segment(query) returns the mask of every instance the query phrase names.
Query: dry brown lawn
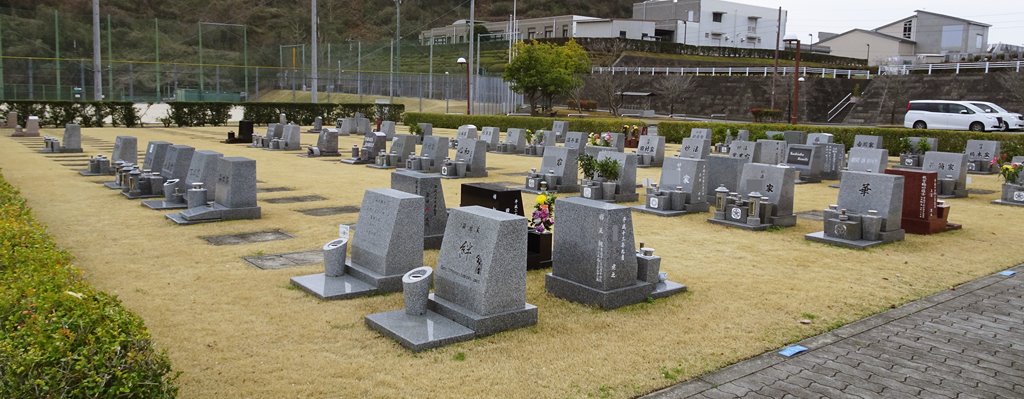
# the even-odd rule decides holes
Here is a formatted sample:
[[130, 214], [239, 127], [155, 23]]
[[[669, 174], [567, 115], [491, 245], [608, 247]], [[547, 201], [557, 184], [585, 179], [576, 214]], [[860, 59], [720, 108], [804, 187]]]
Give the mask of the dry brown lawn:
[[[395, 294], [324, 303], [289, 286], [291, 276], [319, 272], [321, 265], [262, 271], [241, 260], [242, 256], [316, 249], [336, 235], [338, 223], [356, 223], [356, 213], [313, 218], [295, 210], [360, 204], [364, 189], [389, 186], [389, 172], [220, 143], [229, 128], [83, 129], [87, 154], [100, 153], [87, 143], [92, 137], [112, 142], [118, 134], [139, 136], [140, 150], [149, 140], [165, 140], [257, 160], [260, 187], [287, 187], [295, 190], [260, 194], [260, 199], [316, 194], [328, 198], [324, 201], [286, 204], [261, 203], [265, 217], [259, 220], [180, 226], [98, 184], [109, 178], [85, 178], [4, 134], [0, 142], [0, 167], [6, 179], [17, 186], [60, 244], [72, 252], [89, 282], [116, 295], [145, 319], [158, 345], [168, 351], [176, 369], [181, 371], [182, 398], [382, 397], [615, 397], [632, 397], [684, 380], [900, 304], [1024, 262], [1019, 245], [1024, 209], [989, 204], [997, 193], [952, 200], [952, 221], [965, 224], [963, 230], [932, 236], [908, 235], [906, 241], [861, 252], [808, 242], [802, 235], [822, 229], [821, 222], [800, 218], [796, 227], [774, 232], [747, 232], [707, 224], [707, 214], [665, 218], [633, 213], [637, 239], [656, 249], [670, 278], [689, 285], [689, 293], [606, 312], [553, 298], [543, 291], [544, 271], [529, 271], [527, 300], [541, 309], [538, 325], [414, 355], [364, 326], [364, 315], [401, 308], [401, 295]], [[539, 166], [540, 158], [489, 154], [490, 182], [520, 182], [526, 170]], [[210, 246], [200, 236], [260, 231], [280, 228], [296, 238], [257, 244]], [[797, 186], [796, 211], [816, 210], [836, 201], [837, 190], [816, 184]], [[999, 190], [996, 176], [972, 176], [972, 189]], [[443, 182], [449, 208], [460, 202], [459, 180]], [[638, 176], [657, 178], [660, 169], [642, 169]], [[343, 150], [360, 141], [356, 136], [341, 139]], [[437, 251], [427, 251], [424, 263], [435, 266]], [[451, 130], [435, 129], [435, 134], [453, 135]], [[316, 137], [307, 133], [302, 140], [308, 144]], [[814, 319], [808, 326], [799, 319]]]

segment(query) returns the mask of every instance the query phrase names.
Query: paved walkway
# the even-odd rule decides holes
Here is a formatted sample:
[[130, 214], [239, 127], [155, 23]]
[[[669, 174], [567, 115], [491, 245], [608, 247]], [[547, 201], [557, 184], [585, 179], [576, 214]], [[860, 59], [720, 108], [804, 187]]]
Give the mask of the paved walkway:
[[983, 278], [800, 342], [808, 351], [787, 358], [773, 351], [715, 372], [651, 394], [646, 398], [789, 398], [1024, 398], [1024, 265], [1009, 269], [1018, 273], [1011, 277], [998, 274]]

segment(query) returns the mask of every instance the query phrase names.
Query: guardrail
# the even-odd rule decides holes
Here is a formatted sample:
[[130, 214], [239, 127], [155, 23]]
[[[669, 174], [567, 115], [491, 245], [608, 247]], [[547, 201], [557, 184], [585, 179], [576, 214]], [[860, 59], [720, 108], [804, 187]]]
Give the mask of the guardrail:
[[927, 75], [937, 71], [953, 71], [956, 75], [963, 71], [973, 71], [982, 70], [985, 74], [995, 69], [1002, 70], [1011, 69], [1020, 72], [1024, 67], [1024, 61], [1002, 61], [999, 62], [950, 63], [886, 66], [881, 66], [881, 73], [888, 74], [899, 74], [904, 75], [912, 73], [914, 71], [927, 71]]
[[[773, 67], [592, 67], [591, 74], [607, 74], [655, 75], [684, 74], [715, 76], [768, 76], [776, 69]], [[804, 76], [819, 76], [823, 78], [872, 78], [872, 73], [868, 70], [858, 70], [823, 68], [801, 67], [799, 72]], [[792, 67], [780, 67], [776, 70], [782, 75], [792, 75], [796, 69]]]

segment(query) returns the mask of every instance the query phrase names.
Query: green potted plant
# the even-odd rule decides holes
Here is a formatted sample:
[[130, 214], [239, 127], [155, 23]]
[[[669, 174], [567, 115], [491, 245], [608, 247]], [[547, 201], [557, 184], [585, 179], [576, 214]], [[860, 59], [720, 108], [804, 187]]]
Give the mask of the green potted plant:
[[1024, 177], [1021, 172], [1024, 170], [1024, 164], [1020, 163], [1007, 162], [999, 165], [999, 173], [1003, 180], [1001, 201], [995, 203], [1019, 205], [1024, 205]]
[[932, 150], [930, 146], [927, 141], [927, 138], [922, 138], [922, 139], [918, 141], [916, 150], [918, 154], [922, 155], [926, 153], [927, 152]]
[[616, 159], [607, 158], [597, 161], [596, 172], [605, 180], [602, 184], [602, 198], [607, 199], [614, 199], [614, 197], [618, 183], [620, 164]]
[[580, 154], [578, 158], [578, 164], [584, 178], [584, 185], [585, 185], [595, 178], [594, 174], [596, 170], [597, 161], [594, 157], [586, 154]]

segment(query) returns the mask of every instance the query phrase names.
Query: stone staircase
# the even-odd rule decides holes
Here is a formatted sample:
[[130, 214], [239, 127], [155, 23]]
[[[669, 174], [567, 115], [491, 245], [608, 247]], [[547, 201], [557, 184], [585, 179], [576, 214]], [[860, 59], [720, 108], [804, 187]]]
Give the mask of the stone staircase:
[[998, 104], [1012, 112], [1024, 112], [1024, 103], [1014, 96], [1010, 89], [1004, 86], [995, 72], [989, 74], [918, 74], [899, 76], [882, 76], [874, 78], [867, 84], [859, 101], [843, 120], [844, 124], [861, 124], [868, 125], [891, 124], [902, 125], [906, 109], [906, 103], [911, 100], [974, 100], [992, 102]]

